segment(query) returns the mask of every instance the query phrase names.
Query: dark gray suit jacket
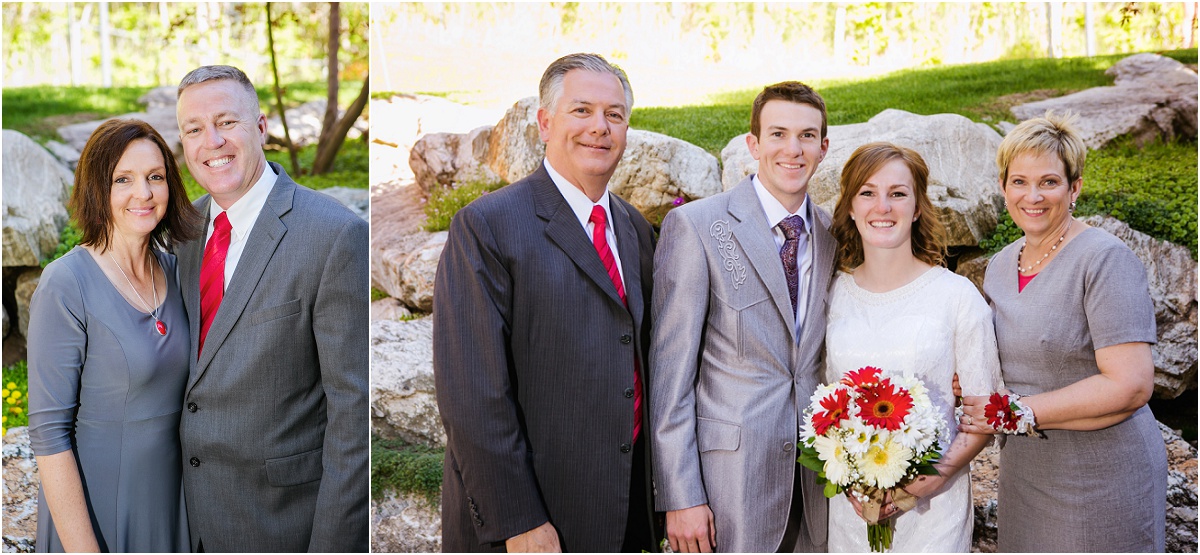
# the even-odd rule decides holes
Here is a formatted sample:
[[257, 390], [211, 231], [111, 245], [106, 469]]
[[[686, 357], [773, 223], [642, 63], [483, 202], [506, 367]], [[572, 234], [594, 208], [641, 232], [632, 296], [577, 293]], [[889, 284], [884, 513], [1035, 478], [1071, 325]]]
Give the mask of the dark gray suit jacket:
[[[504, 545], [492, 545], [549, 521], [557, 528], [565, 551], [618, 551], [621, 546], [627, 519], [632, 461], [634, 358], [646, 369], [653, 244], [653, 229], [637, 210], [613, 194], [610, 204], [628, 299], [626, 310], [584, 229], [542, 166], [531, 176], [477, 199], [455, 215], [437, 272], [434, 295], [434, 364], [439, 406], [448, 438], [443, 485], [443, 550], [450, 552], [490, 550]], [[643, 402], [643, 442], [648, 443], [647, 402]]]
[[[192, 367], [185, 394], [180, 430], [183, 450], [185, 492], [193, 551], [200, 541], [208, 552], [299, 551], [367, 551], [368, 541], [369, 436], [368, 409], [368, 224], [333, 199], [296, 184], [279, 165], [271, 163], [279, 177], [254, 226], [208, 334], [203, 352], [197, 361], [200, 310], [198, 286], [205, 241], [202, 237], [178, 249], [180, 282], [191, 325]], [[202, 214], [208, 215], [210, 197], [206, 195], [193, 203]]]

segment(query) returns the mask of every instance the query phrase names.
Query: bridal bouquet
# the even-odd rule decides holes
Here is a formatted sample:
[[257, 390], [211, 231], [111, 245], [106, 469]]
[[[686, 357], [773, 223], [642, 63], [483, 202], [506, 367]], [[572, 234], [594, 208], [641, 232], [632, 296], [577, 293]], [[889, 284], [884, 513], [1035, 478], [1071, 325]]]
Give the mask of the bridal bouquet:
[[[932, 464], [941, 456], [938, 438], [945, 434], [945, 420], [932, 404], [924, 384], [920, 379], [867, 366], [845, 374], [841, 380], [818, 388], [805, 411], [798, 442], [800, 454], [798, 462], [818, 473], [818, 481], [825, 484], [824, 494], [830, 499], [848, 489], [862, 504], [862, 513], [868, 524], [868, 540], [872, 551], [881, 552], [891, 547], [894, 528], [891, 519], [879, 519], [887, 490], [908, 483], [919, 475], [938, 473]], [[916, 499], [898, 488], [893, 491], [892, 503], [907, 511], [915, 506]]]

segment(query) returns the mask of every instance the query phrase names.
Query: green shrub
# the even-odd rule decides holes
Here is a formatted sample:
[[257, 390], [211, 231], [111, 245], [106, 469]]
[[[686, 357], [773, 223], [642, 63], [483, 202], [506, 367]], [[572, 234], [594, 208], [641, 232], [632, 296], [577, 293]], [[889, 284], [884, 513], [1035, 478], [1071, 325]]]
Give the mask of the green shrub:
[[425, 229], [432, 232], [447, 230], [454, 215], [459, 210], [480, 196], [496, 190], [508, 183], [502, 180], [492, 181], [480, 179], [462, 181], [456, 188], [444, 187], [435, 187], [425, 207], [426, 220]]
[[42, 261], [41, 265], [43, 268], [51, 262], [63, 256], [73, 248], [78, 245], [82, 238], [81, 232], [75, 225], [74, 221], [69, 221], [60, 232], [60, 241], [55, 251], [49, 258]]
[[370, 297], [371, 303], [385, 298], [387, 298], [391, 295], [379, 289], [372, 287], [370, 290]]
[[375, 500], [388, 491], [410, 494], [434, 507], [439, 502], [441, 487], [444, 450], [408, 444], [400, 440], [385, 439], [373, 434], [371, 440], [371, 488], [372, 496]]
[[23, 360], [3, 369], [3, 388], [0, 392], [2, 396], [3, 423], [0, 427], [0, 436], [10, 428], [28, 425], [28, 405], [27, 401], [28, 391], [27, 362]]

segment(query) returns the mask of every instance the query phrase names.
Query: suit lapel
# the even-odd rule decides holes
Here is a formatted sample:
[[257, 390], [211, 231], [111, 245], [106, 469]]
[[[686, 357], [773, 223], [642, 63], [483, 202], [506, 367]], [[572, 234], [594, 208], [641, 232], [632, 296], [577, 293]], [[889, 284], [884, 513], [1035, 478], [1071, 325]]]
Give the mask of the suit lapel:
[[194, 207], [203, 215], [205, 224], [198, 238], [180, 246], [177, 252], [178, 262], [177, 269], [180, 287], [188, 315], [190, 348], [191, 375], [194, 379], [196, 373], [197, 348], [199, 341], [200, 317], [200, 298], [199, 281], [206, 241], [205, 237], [210, 223], [208, 217], [210, 208], [211, 196], [204, 195], [194, 203]]
[[565, 252], [582, 272], [599, 286], [614, 302], [622, 303], [613, 283], [602, 263], [593, 244], [589, 240], [574, 213], [551, 179], [543, 166], [532, 175], [532, 186], [534, 198], [535, 210], [538, 216], [547, 221], [546, 233], [550, 240]]
[[789, 336], [793, 344], [796, 342], [795, 317], [778, 248], [773, 239], [761, 205], [750, 179], [746, 178], [733, 190], [729, 203], [730, 214], [739, 221], [732, 228], [732, 233], [746, 253], [751, 265], [759, 276], [772, 298], [789, 331]]
[[278, 177], [250, 233], [234, 274], [224, 293], [223, 299], [206, 336], [205, 347], [197, 364], [197, 381], [203, 373], [243, 313], [253, 292], [257, 287], [268, 264], [287, 230], [281, 218], [291, 210], [293, 197], [297, 186], [279, 166], [272, 164]]
[[802, 349], [818, 348], [825, 333], [824, 326], [809, 326], [808, 322], [817, 321], [814, 315], [825, 308], [824, 304], [833, 274], [834, 259], [837, 245], [816, 207], [811, 205], [810, 198], [813, 246], [813, 264], [808, 296], [809, 300], [802, 335]]
[[643, 303], [640, 278], [641, 274], [639, 244], [628, 208], [615, 195], [611, 195], [610, 202], [610, 207], [613, 213], [612, 219], [621, 261], [627, 298], [627, 304], [636, 326], [642, 321]]

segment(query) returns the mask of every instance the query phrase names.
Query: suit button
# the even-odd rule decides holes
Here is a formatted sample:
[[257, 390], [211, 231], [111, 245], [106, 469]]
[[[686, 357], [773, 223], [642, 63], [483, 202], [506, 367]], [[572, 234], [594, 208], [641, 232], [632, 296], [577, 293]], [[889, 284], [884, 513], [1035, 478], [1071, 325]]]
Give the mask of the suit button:
[[621, 336], [620, 341], [623, 344], [627, 344], [631, 343], [632, 339], [631, 335], [627, 334]]
[[632, 448], [630, 444], [626, 443], [625, 443], [620, 446], [620, 449], [621, 453], [627, 453], [631, 452]]
[[784, 452], [789, 452], [793, 449], [793, 444], [790, 442], [785, 442], [782, 448]]
[[201, 463], [200, 458], [199, 460], [197, 457], [194, 457], [190, 458], [189, 463], [192, 467], [199, 467]]
[[198, 408], [197, 404], [193, 402], [189, 402], [187, 405], [187, 409], [188, 411], [193, 413], [197, 412]]
[[627, 398], [631, 398], [633, 397], [635, 392], [633, 388], [627, 388], [624, 392], [624, 397]]

